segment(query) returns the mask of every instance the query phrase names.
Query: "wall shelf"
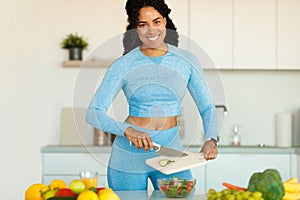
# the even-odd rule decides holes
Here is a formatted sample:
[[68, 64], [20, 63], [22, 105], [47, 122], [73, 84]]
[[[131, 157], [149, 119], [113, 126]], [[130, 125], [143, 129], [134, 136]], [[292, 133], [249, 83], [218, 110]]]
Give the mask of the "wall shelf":
[[111, 62], [112, 61], [108, 61], [102, 60], [104, 61], [96, 60], [83, 61], [81, 60], [65, 60], [67, 61], [63, 61], [63, 67], [70, 68], [88, 67], [103, 67], [103, 68], [108, 66]]

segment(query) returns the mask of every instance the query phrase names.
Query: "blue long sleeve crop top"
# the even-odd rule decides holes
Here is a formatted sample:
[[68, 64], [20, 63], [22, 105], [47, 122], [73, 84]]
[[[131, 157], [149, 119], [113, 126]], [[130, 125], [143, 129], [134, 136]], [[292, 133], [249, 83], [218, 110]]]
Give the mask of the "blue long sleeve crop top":
[[112, 133], [120, 136], [124, 136], [125, 129], [131, 126], [130, 124], [118, 121], [110, 117], [107, 113], [108, 109], [119, 92], [122, 90], [126, 97], [129, 107], [129, 115], [139, 117], [161, 117], [176, 116], [180, 114], [182, 101], [188, 89], [197, 106], [199, 112], [201, 116], [205, 133], [205, 139], [210, 138], [217, 139], [217, 117], [214, 104], [213, 104], [200, 64], [195, 56], [189, 52], [168, 44], [168, 50], [165, 55], [157, 57], [149, 57], [143, 54], [138, 47], [134, 49], [125, 55], [115, 60], [108, 69], [87, 110], [86, 121], [94, 127], [108, 133]]

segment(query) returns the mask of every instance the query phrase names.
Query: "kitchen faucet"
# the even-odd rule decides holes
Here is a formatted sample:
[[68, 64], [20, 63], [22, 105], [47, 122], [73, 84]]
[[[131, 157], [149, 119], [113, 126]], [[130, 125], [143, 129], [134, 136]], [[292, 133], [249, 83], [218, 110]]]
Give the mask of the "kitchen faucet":
[[[215, 107], [216, 109], [221, 108], [223, 109], [223, 113], [224, 117], [228, 114], [227, 107], [224, 105], [215, 105]], [[223, 126], [223, 122], [221, 128], [220, 126], [218, 132], [217, 141], [219, 141], [220, 135], [221, 131], [222, 133]]]
[[216, 108], [222, 108], [223, 110], [224, 116], [226, 116], [228, 111], [227, 112], [227, 107], [224, 105], [215, 105]]

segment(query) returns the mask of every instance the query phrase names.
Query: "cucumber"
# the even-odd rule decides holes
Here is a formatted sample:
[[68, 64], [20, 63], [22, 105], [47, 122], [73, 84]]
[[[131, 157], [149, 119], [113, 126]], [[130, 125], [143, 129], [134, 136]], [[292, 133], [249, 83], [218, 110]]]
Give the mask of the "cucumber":
[[165, 159], [160, 160], [160, 162], [159, 163], [161, 167], [164, 167], [168, 165], [173, 162], [176, 162], [173, 160], [171, 160], [167, 158]]

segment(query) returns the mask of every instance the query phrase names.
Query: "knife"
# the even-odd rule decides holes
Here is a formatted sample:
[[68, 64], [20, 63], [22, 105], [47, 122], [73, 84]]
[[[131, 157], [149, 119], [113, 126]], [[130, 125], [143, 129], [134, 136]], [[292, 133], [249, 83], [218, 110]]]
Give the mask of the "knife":
[[[164, 155], [162, 156], [175, 157], [180, 157], [187, 156], [188, 154], [181, 151], [180, 151], [170, 148], [163, 146], [161, 146], [161, 145], [154, 142], [153, 143], [153, 147], [157, 154]], [[130, 145], [133, 146], [132, 142], [130, 140]]]
[[174, 149], [159, 145], [159, 144], [153, 142], [153, 147], [156, 152], [157, 153], [161, 155], [172, 157], [181, 157], [189, 155], [185, 153]]

